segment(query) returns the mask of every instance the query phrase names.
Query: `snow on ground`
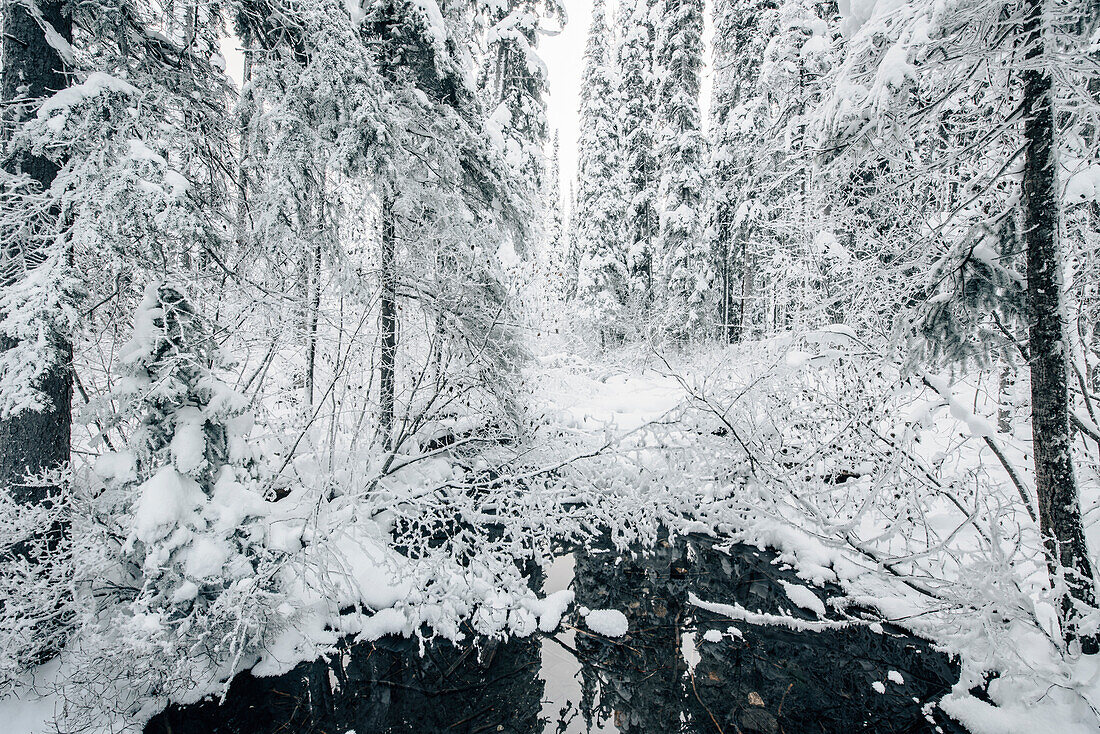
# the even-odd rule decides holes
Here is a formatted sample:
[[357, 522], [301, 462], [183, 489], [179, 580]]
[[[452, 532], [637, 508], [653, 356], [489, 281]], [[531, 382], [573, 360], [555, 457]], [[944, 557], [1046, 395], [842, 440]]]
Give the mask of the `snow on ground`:
[[559, 425], [581, 431], [601, 431], [610, 429], [622, 433], [627, 433], [666, 416], [677, 409], [684, 399], [683, 389], [674, 377], [661, 374], [654, 370], [643, 370], [636, 375], [611, 368], [597, 368], [575, 359], [569, 360], [560, 355], [551, 355], [545, 359], [543, 368], [538, 373], [538, 399], [545, 404], [548, 415]]

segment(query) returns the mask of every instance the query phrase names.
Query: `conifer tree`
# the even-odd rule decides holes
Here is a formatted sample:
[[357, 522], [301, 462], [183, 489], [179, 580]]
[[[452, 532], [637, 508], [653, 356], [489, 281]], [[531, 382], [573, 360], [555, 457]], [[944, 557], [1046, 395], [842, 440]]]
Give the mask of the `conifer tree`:
[[704, 22], [702, 0], [664, 0], [657, 52], [659, 138], [656, 145], [660, 175], [658, 209], [660, 220], [659, 248], [663, 289], [662, 328], [671, 340], [682, 344], [710, 332], [714, 320], [711, 287], [713, 269], [703, 235], [705, 190], [705, 142], [702, 131], [699, 102], [703, 49], [702, 37]]
[[[381, 443], [396, 448], [408, 423], [398, 417], [397, 395], [400, 390], [398, 368], [401, 298], [423, 274], [408, 271], [411, 262], [432, 261], [434, 278], [420, 305], [438, 317], [432, 320], [445, 331], [435, 336], [435, 345], [469, 357], [468, 369], [511, 419], [516, 417], [510, 389], [523, 353], [511, 332], [510, 305], [495, 256], [503, 241], [512, 241], [520, 252], [533, 231], [534, 200], [513, 166], [508, 165], [474, 85], [474, 19], [479, 3], [461, 2], [439, 6], [403, 0], [364, 5], [360, 30], [377, 74], [385, 81], [380, 99], [371, 102], [383, 108], [384, 135], [363, 138], [362, 167], [371, 176], [378, 200], [379, 271], [381, 276], [379, 390]], [[434, 162], [425, 173], [424, 160]]]
[[538, 196], [546, 185], [547, 163], [544, 149], [549, 137], [545, 98], [547, 69], [537, 53], [543, 19], [559, 25], [564, 18], [564, 12], [558, 0], [510, 0], [490, 11], [487, 38], [488, 51], [483, 73], [482, 86], [490, 119], [500, 126], [505, 140], [505, 158], [520, 180], [529, 185], [532, 196]]
[[[247, 400], [222, 380], [217, 372], [224, 366], [207, 322], [180, 287], [162, 282], [149, 283], [136, 312], [133, 338], [123, 346], [120, 360], [126, 368], [116, 391], [125, 414], [137, 423], [123, 451], [103, 455], [95, 467], [106, 486], [93, 502], [97, 520], [107, 521], [83, 539], [82, 573], [95, 580], [97, 595], [105, 600], [120, 595], [126, 602], [105, 607], [88, 632], [99, 643], [77, 676], [124, 678], [129, 686], [123, 698], [175, 694], [228, 663], [230, 670], [245, 656], [253, 655], [270, 630], [278, 583], [275, 570], [284, 553], [268, 548], [264, 522], [272, 506], [264, 497], [255, 450], [249, 439], [252, 423]], [[121, 542], [120, 559], [113, 558], [112, 534]]]
[[618, 50], [618, 70], [621, 81], [620, 94], [622, 196], [624, 207], [622, 245], [626, 250], [629, 279], [628, 297], [631, 314], [642, 317], [652, 310], [654, 303], [655, 249], [658, 232], [657, 200], [658, 194], [658, 175], [655, 151], [657, 77], [654, 69], [659, 0], [640, 0], [636, 3], [620, 2], [618, 26], [622, 35]]
[[[988, 361], [990, 352], [1006, 343], [1030, 364], [1033, 456], [1038, 514], [1023, 489], [1020, 497], [1038, 523], [1063, 640], [1093, 654], [1099, 648], [1091, 615], [1097, 607], [1096, 576], [1084, 530], [1073, 446], [1074, 404], [1069, 381], [1076, 353], [1066, 314], [1064, 229], [1066, 203], [1060, 182], [1059, 145], [1095, 124], [1095, 104], [1082, 81], [1095, 73], [1090, 48], [1096, 14], [1083, 6], [1024, 0], [1010, 13], [996, 0], [960, 4], [939, 12], [923, 0], [846, 10], [841, 28], [846, 37], [844, 62], [831, 82], [833, 92], [815, 112], [829, 174], [849, 188], [844, 214], [859, 237], [878, 243], [901, 240], [909, 250], [894, 253], [874, 291], [911, 300], [900, 329], [909, 336], [910, 362], [923, 366]], [[1012, 270], [1013, 260], [998, 254], [1023, 249], [1027, 275]], [[931, 231], [923, 224], [930, 215], [939, 218]], [[1019, 236], [1012, 218], [1023, 220]]]
[[753, 163], [754, 152], [760, 145], [761, 130], [755, 124], [753, 99], [757, 96], [757, 81], [775, 20], [775, 0], [716, 0], [713, 11], [714, 25], [713, 63], [714, 73], [710, 120], [710, 171], [711, 179], [709, 221], [717, 280], [718, 318], [722, 338], [732, 342], [746, 337], [747, 319], [757, 264], [744, 214], [756, 192], [751, 183], [756, 173]]
[[561, 247], [563, 266], [564, 295], [567, 301], [573, 301], [578, 295], [578, 282], [581, 258], [577, 242], [576, 208], [577, 204], [576, 187], [575, 183], [571, 181], [568, 188], [568, 221], [563, 217], [562, 243]]
[[6, 3], [2, 9], [0, 47], [0, 101], [3, 105], [1, 194], [6, 215], [0, 257], [0, 489], [10, 490], [15, 500], [32, 504], [42, 500], [49, 487], [25, 485], [24, 477], [63, 467], [69, 463], [72, 389], [72, 285], [68, 272], [71, 264], [58, 221], [60, 210], [47, 194], [59, 171], [57, 162], [25, 145], [13, 144], [12, 133], [23, 121], [34, 118], [43, 100], [66, 87], [67, 60], [62, 52], [72, 40], [72, 17], [64, 2], [50, 1], [32, 5]]
[[555, 131], [551, 148], [550, 162], [544, 195], [546, 216], [545, 251], [545, 271], [549, 280], [550, 294], [559, 302], [565, 302], [571, 295], [568, 288], [571, 259], [568, 252], [563, 219], [561, 183], [560, 178], [560, 139], [559, 132]]
[[578, 176], [575, 208], [572, 215], [577, 250], [580, 256], [577, 289], [582, 318], [599, 332], [602, 343], [606, 345], [621, 341], [624, 335], [623, 320], [628, 284], [626, 255], [619, 236], [619, 216], [621, 207], [615, 185], [619, 170], [617, 122], [614, 104], [616, 84], [611, 55], [612, 50], [604, 0], [595, 0], [586, 49], [580, 109], [581, 127], [578, 145]]

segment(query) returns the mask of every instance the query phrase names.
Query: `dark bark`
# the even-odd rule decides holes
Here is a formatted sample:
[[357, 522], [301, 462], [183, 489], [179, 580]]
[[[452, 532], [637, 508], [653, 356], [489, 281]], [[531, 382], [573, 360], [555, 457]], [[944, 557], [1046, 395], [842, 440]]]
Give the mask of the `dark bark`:
[[311, 254], [311, 273], [309, 315], [307, 334], [307, 369], [305, 390], [307, 405], [312, 406], [316, 390], [316, 361], [318, 338], [319, 316], [321, 289], [321, 257], [320, 244], [316, 243]]
[[381, 209], [381, 243], [380, 266], [381, 299], [380, 314], [381, 349], [379, 369], [380, 401], [380, 414], [379, 429], [383, 442], [388, 448], [391, 444], [395, 412], [395, 369], [397, 345], [397, 295], [395, 251], [395, 220], [392, 200], [385, 199]]
[[[41, 502], [50, 491], [49, 487], [26, 485], [23, 479], [28, 473], [34, 474], [66, 465], [70, 459], [72, 382], [71, 377], [72, 347], [67, 335], [55, 334], [53, 347], [57, 352], [55, 366], [44, 374], [36, 386], [48, 399], [48, 404], [42, 411], [28, 412], [0, 422], [0, 486], [10, 486], [16, 500], [27, 503]], [[47, 42], [42, 28], [21, 3], [4, 3], [0, 89], [5, 117], [5, 128], [35, 114], [38, 101], [67, 85], [63, 60]], [[44, 257], [33, 234], [5, 241], [2, 262], [2, 285], [6, 287], [18, 282], [43, 262]], [[6, 153], [2, 164], [6, 172], [27, 174], [42, 191], [48, 189], [58, 173], [58, 165], [47, 159], [20, 149]], [[47, 1], [38, 4], [42, 19], [67, 41], [72, 38], [71, 19], [63, 12], [63, 2]], [[17, 345], [13, 340], [0, 336], [0, 349], [7, 351]]]
[[326, 232], [325, 223], [324, 190], [323, 179], [316, 187], [314, 208], [316, 219], [313, 230], [314, 241], [311, 248], [310, 256], [309, 295], [310, 299], [307, 328], [306, 382], [305, 387], [307, 405], [312, 407], [316, 391], [316, 368], [320, 306], [322, 283], [322, 238]]
[[1060, 610], [1063, 634], [1067, 643], [1079, 640], [1085, 653], [1097, 653], [1096, 637], [1082, 638], [1077, 630], [1078, 606], [1095, 607], [1094, 574], [1083, 531], [1080, 503], [1072, 458], [1068, 361], [1068, 329], [1064, 320], [1063, 287], [1061, 272], [1059, 191], [1055, 164], [1057, 155], [1052, 76], [1046, 66], [1050, 62], [1043, 42], [1043, 0], [1026, 0], [1025, 34], [1027, 67], [1022, 73], [1026, 119], [1024, 126], [1025, 157], [1023, 199], [1027, 261], [1029, 336], [1035, 471], [1040, 520], [1046, 558], [1053, 580], [1061, 595]]

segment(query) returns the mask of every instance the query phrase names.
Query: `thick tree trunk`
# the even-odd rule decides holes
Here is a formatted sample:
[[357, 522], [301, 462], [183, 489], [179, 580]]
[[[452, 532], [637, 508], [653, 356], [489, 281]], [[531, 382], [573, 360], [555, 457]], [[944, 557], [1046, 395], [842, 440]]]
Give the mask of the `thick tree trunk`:
[[381, 244], [380, 267], [381, 295], [380, 318], [380, 336], [381, 342], [379, 372], [380, 398], [380, 413], [379, 430], [385, 447], [391, 447], [395, 413], [395, 369], [397, 345], [397, 295], [395, 251], [395, 223], [392, 200], [387, 198], [383, 201], [381, 213]]
[[[28, 487], [23, 481], [24, 476], [63, 466], [70, 460], [72, 379], [71, 375], [72, 345], [65, 336], [55, 335], [56, 365], [46, 372], [36, 386], [48, 399], [49, 404], [42, 411], [25, 413], [0, 422], [0, 487], [10, 487], [16, 500], [28, 503], [41, 502], [48, 491], [47, 487]], [[0, 43], [0, 86], [6, 127], [35, 113], [36, 101], [66, 86], [63, 61], [55, 49], [48, 44], [43, 29], [22, 3], [8, 1], [3, 4], [2, 35]], [[6, 241], [0, 261], [0, 286], [9, 287], [27, 276], [28, 272], [41, 265], [44, 257], [33, 236]], [[29, 175], [43, 191], [49, 188], [58, 172], [57, 166], [47, 159], [21, 151], [5, 155], [3, 162], [4, 171]], [[63, 12], [64, 2], [48, 0], [37, 4], [43, 21], [49, 24], [60, 37], [71, 41], [71, 20]], [[12, 340], [0, 336], [0, 350], [8, 350], [17, 345]]]
[[1078, 606], [1095, 607], [1094, 574], [1083, 531], [1079, 497], [1072, 458], [1068, 380], [1068, 334], [1064, 317], [1060, 243], [1060, 211], [1057, 175], [1052, 79], [1044, 63], [1047, 58], [1043, 37], [1043, 0], [1027, 0], [1025, 30], [1027, 67], [1022, 74], [1026, 107], [1023, 197], [1028, 286], [1029, 335], [1035, 468], [1041, 531], [1052, 580], [1061, 596], [1061, 620], [1066, 643], [1079, 640], [1085, 652], [1097, 653], [1096, 636], [1082, 637], [1077, 628]]

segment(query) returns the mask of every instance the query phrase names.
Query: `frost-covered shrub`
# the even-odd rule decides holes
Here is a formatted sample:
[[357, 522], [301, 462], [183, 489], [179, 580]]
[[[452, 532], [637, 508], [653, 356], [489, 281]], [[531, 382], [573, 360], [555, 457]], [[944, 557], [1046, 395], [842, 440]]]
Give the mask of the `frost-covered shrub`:
[[218, 356], [204, 323], [180, 288], [155, 282], [147, 288], [136, 317], [134, 337], [120, 356], [130, 373], [119, 388], [120, 399], [137, 422], [125, 451], [103, 455], [95, 470], [107, 486], [97, 499], [91, 526], [83, 535], [82, 576], [91, 580], [99, 607], [79, 641], [68, 698], [75, 719], [95, 709], [98, 695], [124, 681], [112, 700], [117, 714], [132, 722], [156, 711], [141, 707], [208, 692], [227, 679], [265, 638], [274, 608], [280, 604], [275, 577], [282, 555], [267, 548], [263, 519], [271, 505], [264, 500], [256, 459], [247, 439], [252, 425], [245, 400], [215, 375]]
[[7, 489], [0, 489], [0, 694], [19, 676], [61, 649], [72, 629], [74, 621], [72, 545], [70, 536], [61, 529], [71, 524], [72, 506], [71, 484], [67, 478], [55, 477], [46, 482], [50, 489], [42, 502], [31, 504], [15, 501]]

